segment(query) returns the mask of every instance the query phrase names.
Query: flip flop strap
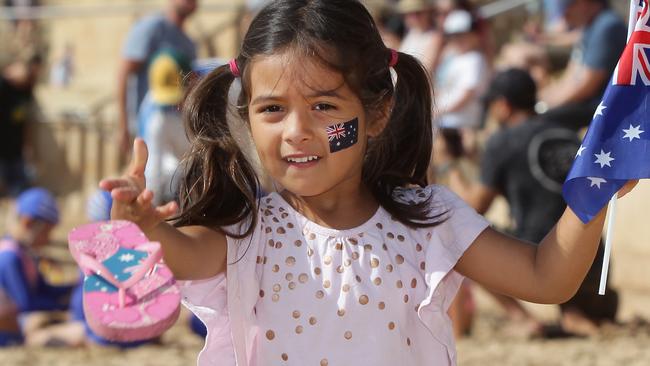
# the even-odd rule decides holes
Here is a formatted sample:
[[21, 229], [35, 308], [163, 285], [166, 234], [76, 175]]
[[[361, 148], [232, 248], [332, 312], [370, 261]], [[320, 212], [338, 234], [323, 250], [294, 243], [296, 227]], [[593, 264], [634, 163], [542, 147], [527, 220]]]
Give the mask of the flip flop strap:
[[160, 244], [156, 242], [151, 242], [138, 245], [133, 249], [139, 249], [147, 251], [150, 255], [138, 266], [138, 270], [127, 280], [123, 282], [118, 281], [113, 275], [111, 271], [100, 262], [93, 257], [84, 253], [80, 253], [80, 259], [79, 264], [86, 274], [97, 274], [118, 289], [118, 298], [120, 308], [124, 308], [125, 304], [126, 290], [141, 280], [154, 266], [162, 257], [162, 252], [160, 248]]

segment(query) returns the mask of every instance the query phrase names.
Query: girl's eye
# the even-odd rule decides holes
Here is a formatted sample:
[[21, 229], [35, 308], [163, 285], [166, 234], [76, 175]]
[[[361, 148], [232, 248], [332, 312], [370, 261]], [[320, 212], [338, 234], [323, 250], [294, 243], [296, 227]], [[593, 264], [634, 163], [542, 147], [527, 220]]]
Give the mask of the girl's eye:
[[270, 106], [265, 106], [260, 108], [259, 112], [262, 113], [274, 113], [281, 112], [282, 108], [280, 106], [276, 105], [268, 105]]
[[320, 104], [316, 104], [314, 107], [315, 110], [324, 111], [336, 109], [335, 107], [329, 104], [323, 103], [318, 103]]

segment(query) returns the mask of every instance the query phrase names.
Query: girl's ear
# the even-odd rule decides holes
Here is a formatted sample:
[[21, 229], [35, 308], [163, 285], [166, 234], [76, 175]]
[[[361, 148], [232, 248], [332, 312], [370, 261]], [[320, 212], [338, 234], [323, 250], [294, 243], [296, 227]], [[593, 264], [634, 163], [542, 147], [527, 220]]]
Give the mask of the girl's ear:
[[377, 110], [370, 112], [370, 117], [369, 122], [367, 128], [367, 135], [370, 137], [376, 137], [380, 135], [384, 129], [387, 124], [391, 114], [392, 110], [392, 106], [393, 102], [391, 98], [387, 98]]

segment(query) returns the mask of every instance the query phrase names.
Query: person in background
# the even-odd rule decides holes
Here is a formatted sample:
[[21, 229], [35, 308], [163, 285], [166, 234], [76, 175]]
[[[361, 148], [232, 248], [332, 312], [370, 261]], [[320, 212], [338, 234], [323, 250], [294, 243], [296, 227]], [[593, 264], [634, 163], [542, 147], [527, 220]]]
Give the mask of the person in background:
[[434, 18], [434, 6], [432, 2], [428, 0], [400, 0], [397, 4], [396, 8], [399, 13], [403, 15], [406, 28], [406, 33], [399, 48], [400, 52], [407, 53], [417, 58], [425, 67], [431, 76], [433, 75], [443, 46], [443, 40], [442, 33], [435, 27]]
[[544, 105], [542, 109], [550, 109], [542, 116], [546, 120], [561, 123], [573, 129], [579, 129], [589, 124], [601, 100], [604, 91], [626, 43], [627, 31], [627, 26], [615, 11], [610, 9], [608, 0], [560, 0], [564, 19], [570, 28], [583, 28], [581, 39], [574, 47], [567, 69], [558, 81], [541, 90], [541, 98]]
[[[57, 346], [79, 347], [89, 345], [111, 346], [123, 349], [128, 349], [155, 342], [157, 339], [133, 342], [117, 342], [107, 340], [95, 334], [89, 327], [84, 314], [82, 297], [83, 291], [83, 273], [81, 273], [79, 282], [72, 291], [67, 317], [63, 322], [38, 329], [32, 332], [26, 340], [26, 344], [39, 347], [48, 346]], [[91, 222], [110, 220], [110, 214], [113, 200], [109, 192], [98, 190], [87, 200], [86, 211], [87, 219]], [[202, 322], [194, 316], [190, 316], [189, 328], [196, 334], [202, 337], [206, 336], [206, 329]]]
[[74, 76], [75, 68], [75, 52], [74, 47], [71, 43], [67, 43], [64, 47], [60, 55], [51, 67], [50, 74], [50, 84], [56, 87], [63, 88], [67, 88], [70, 84]]
[[152, 15], [141, 20], [132, 28], [128, 35], [124, 47], [118, 77], [119, 133], [121, 150], [125, 153], [129, 151], [132, 138], [139, 129], [137, 125], [137, 113], [148, 89], [148, 66], [155, 54], [163, 49], [173, 49], [191, 62], [195, 60], [197, 51], [195, 44], [184, 31], [185, 22], [195, 11], [197, 7], [197, 0], [168, 0], [168, 6], [165, 13]]
[[447, 42], [444, 55], [435, 75], [436, 105], [436, 118], [439, 125], [444, 128], [451, 128], [460, 130], [462, 137], [463, 146], [467, 155], [472, 155], [476, 150], [475, 145], [476, 131], [482, 124], [482, 109], [481, 97], [485, 93], [489, 78], [489, 67], [486, 59], [480, 48], [480, 35], [478, 31], [478, 22], [469, 12], [462, 10], [454, 10], [447, 15], [444, 22], [443, 28]]
[[[458, 169], [450, 170], [449, 183], [451, 188], [480, 213], [485, 213], [498, 195], [503, 195], [508, 203], [515, 228], [510, 232], [513, 236], [531, 243], [537, 243], [544, 237], [562, 215], [566, 207], [561, 191], [562, 184], [569, 170], [580, 143], [575, 132], [562, 125], [540, 120], [534, 111], [537, 90], [534, 80], [526, 71], [519, 69], [508, 69], [497, 74], [491, 84], [486, 98], [489, 106], [489, 115], [500, 124], [501, 129], [491, 136], [487, 142], [480, 168], [480, 184], [469, 184]], [[618, 293], [609, 287], [605, 296], [599, 296], [597, 292], [603, 256], [602, 244], [596, 258], [576, 295], [567, 302], [560, 305], [562, 330], [567, 333], [584, 336], [596, 334], [601, 323], [614, 321], [618, 305]], [[519, 324], [522, 332], [531, 335], [541, 335], [541, 324], [515, 299], [491, 291], [511, 320]]]
[[475, 22], [476, 33], [479, 35], [480, 41], [479, 49], [484, 55], [490, 65], [495, 54], [495, 47], [488, 21], [482, 17], [472, 1], [470, 0], [437, 0], [435, 3], [436, 24], [443, 25], [447, 16], [454, 10], [462, 10], [470, 13]]
[[379, 32], [386, 46], [398, 50], [406, 33], [406, 26], [402, 17], [391, 8], [385, 6], [379, 8], [375, 17]]
[[143, 129], [141, 134], [149, 147], [149, 163], [145, 172], [146, 179], [154, 195], [156, 202], [165, 202], [176, 198], [176, 184], [173, 180], [183, 156], [189, 148], [189, 142], [185, 133], [179, 105], [184, 97], [183, 79], [192, 73], [191, 63], [180, 54], [172, 50], [162, 50], [153, 59], [149, 68], [149, 92], [145, 99], [139, 114], [140, 125]]
[[42, 60], [39, 54], [34, 54], [25, 60], [17, 60], [4, 67], [0, 76], [0, 196], [8, 195], [14, 197], [31, 185], [31, 174], [28, 166], [35, 160], [34, 127], [36, 120], [34, 90], [41, 68]]
[[[66, 317], [63, 321], [33, 330], [25, 339], [25, 343], [30, 346], [41, 347], [79, 347], [91, 344], [105, 346], [112, 346], [124, 349], [131, 348], [150, 343], [150, 340], [134, 342], [114, 342], [106, 340], [93, 333], [86, 322], [83, 307], [82, 297], [84, 276], [80, 273], [80, 282], [73, 288], [68, 310]], [[88, 220], [92, 222], [109, 220], [112, 203], [112, 199], [109, 193], [98, 189], [89, 199], [86, 206], [86, 212]]]
[[59, 211], [54, 197], [44, 188], [31, 188], [20, 194], [16, 199], [14, 216], [7, 233], [0, 241], [0, 346], [5, 346], [22, 343], [25, 337], [29, 337], [31, 332], [39, 326], [35, 320], [40, 316], [31, 317], [38, 312], [60, 311], [66, 308], [71, 287], [59, 287], [48, 284], [38, 270], [36, 254], [49, 243], [51, 230], [59, 223]]

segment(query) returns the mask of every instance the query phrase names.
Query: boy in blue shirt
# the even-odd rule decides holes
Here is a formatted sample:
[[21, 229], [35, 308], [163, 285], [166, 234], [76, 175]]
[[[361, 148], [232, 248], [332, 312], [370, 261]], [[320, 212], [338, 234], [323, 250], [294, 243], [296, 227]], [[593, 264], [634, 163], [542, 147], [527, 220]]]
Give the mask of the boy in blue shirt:
[[32, 188], [19, 195], [15, 203], [15, 220], [10, 225], [8, 234], [0, 240], [0, 346], [5, 346], [22, 343], [26, 332], [22, 322], [31, 312], [65, 310], [70, 288], [53, 286], [47, 283], [38, 272], [35, 252], [49, 243], [51, 230], [56, 226], [59, 220], [59, 211], [55, 200], [47, 190], [40, 188]]

